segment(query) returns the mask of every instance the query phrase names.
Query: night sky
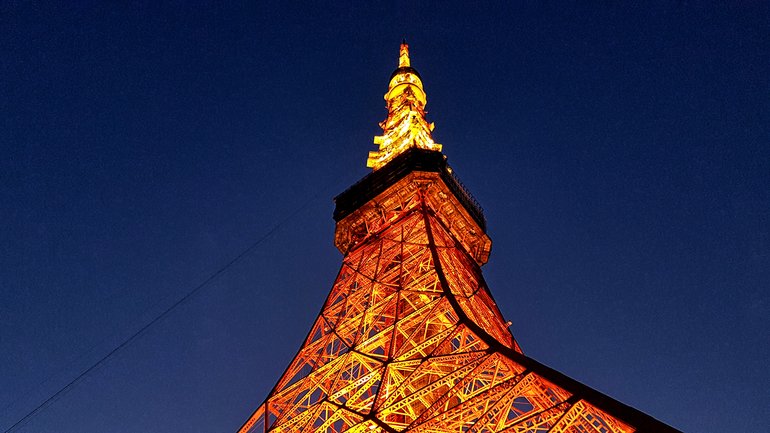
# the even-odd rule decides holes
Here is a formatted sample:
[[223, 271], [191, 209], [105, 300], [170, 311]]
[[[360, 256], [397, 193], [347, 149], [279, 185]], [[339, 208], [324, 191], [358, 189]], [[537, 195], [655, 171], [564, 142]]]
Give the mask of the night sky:
[[584, 2], [502, 7], [498, 4], [358, 2], [334, 10], [326, 2], [289, 6], [280, 3], [134, 5], [7, 1], [0, 10], [0, 432], [12, 424], [277, 225], [278, 229], [241, 261], [34, 417], [20, 432], [234, 432], [262, 401], [298, 348], [327, 295], [342, 259], [333, 245], [332, 198], [369, 172], [364, 163], [386, 112], [382, 98], [403, 36], [409, 42], [413, 65], [423, 77], [434, 134], [456, 172], [484, 208], [494, 249], [484, 273], [494, 297], [526, 354], [685, 432], [766, 431], [770, 416], [770, 6], [765, 2], [639, 2], [645, 5]]

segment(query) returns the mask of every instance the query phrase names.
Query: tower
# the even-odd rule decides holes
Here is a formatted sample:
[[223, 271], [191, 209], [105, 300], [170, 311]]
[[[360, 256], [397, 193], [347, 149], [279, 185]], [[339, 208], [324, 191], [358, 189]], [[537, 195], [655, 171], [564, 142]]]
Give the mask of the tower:
[[407, 44], [400, 45], [399, 66], [391, 75], [385, 98], [389, 115], [380, 125], [384, 134], [374, 138], [380, 149], [369, 153], [367, 164], [374, 171], [335, 198], [335, 245], [344, 255], [342, 266], [320, 313], [294, 359], [264, 401], [240, 428], [239, 433], [293, 432], [337, 433], [341, 432], [478, 433], [507, 432], [677, 432], [673, 428], [580, 383], [524, 355], [498, 309], [479, 269], [488, 260], [491, 244], [481, 208], [456, 177], [432, 137], [433, 124], [425, 118], [426, 95], [420, 75], [411, 66]]

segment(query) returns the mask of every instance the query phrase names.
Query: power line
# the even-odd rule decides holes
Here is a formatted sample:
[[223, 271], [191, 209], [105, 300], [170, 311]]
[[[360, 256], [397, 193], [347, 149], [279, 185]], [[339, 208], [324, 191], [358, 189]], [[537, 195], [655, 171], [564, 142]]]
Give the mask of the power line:
[[105, 363], [116, 354], [144, 335], [147, 330], [163, 319], [178, 307], [190, 299], [202, 289], [225, 272], [231, 267], [253, 251], [287, 222], [306, 208], [328, 188], [324, 188], [321, 192], [317, 193], [277, 223], [268, 231], [236, 256], [179, 299], [165, 310], [159, 314], [89, 367], [9, 427], [4, 433], [12, 433], [25, 424], [49, 405], [61, 397], [90, 373]]

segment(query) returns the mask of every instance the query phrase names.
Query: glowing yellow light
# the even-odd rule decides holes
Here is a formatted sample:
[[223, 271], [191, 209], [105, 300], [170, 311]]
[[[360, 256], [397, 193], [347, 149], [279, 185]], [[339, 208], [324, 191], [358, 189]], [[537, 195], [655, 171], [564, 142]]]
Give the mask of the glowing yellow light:
[[377, 170], [386, 164], [396, 156], [413, 147], [437, 151], [441, 151], [442, 146], [434, 141], [431, 134], [435, 124], [426, 122], [425, 115], [425, 107], [427, 100], [421, 79], [415, 70], [411, 68], [408, 47], [407, 43], [401, 43], [399, 58], [399, 66], [390, 81], [388, 90], [384, 97], [387, 102], [388, 116], [386, 120], [379, 125], [383, 128], [383, 135], [374, 137], [374, 143], [379, 145], [379, 150], [370, 152], [367, 162], [367, 166]]

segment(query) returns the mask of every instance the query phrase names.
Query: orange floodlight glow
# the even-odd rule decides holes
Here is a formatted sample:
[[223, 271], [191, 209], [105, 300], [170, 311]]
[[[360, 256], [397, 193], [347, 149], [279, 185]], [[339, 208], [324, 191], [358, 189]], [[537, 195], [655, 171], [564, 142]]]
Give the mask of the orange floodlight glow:
[[426, 99], [421, 79], [411, 66], [407, 44], [400, 47], [399, 63], [385, 95], [388, 111], [382, 136], [374, 137], [380, 151], [370, 152], [367, 165], [375, 170], [335, 199], [335, 244], [344, 256], [341, 268], [322, 309], [301, 347], [266, 399], [242, 426], [238, 433], [369, 433], [584, 433], [677, 432], [671, 428], [523, 355], [482, 276], [481, 267], [488, 260], [491, 244], [481, 209], [451, 171], [431, 136], [432, 126], [424, 119]]

